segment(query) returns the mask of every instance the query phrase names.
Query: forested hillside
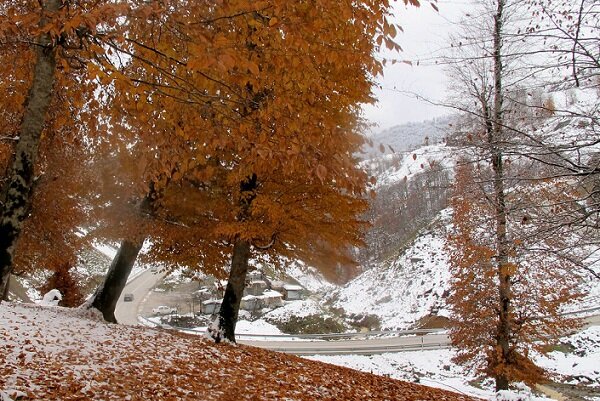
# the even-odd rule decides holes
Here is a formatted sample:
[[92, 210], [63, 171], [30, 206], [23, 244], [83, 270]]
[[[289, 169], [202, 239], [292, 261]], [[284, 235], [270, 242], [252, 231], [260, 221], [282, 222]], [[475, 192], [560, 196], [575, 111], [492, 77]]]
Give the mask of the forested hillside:
[[387, 154], [409, 151], [424, 145], [433, 145], [442, 142], [451, 129], [450, 126], [454, 117], [448, 116], [417, 122], [412, 122], [394, 126], [386, 129], [380, 130], [375, 129], [375, 132], [369, 135], [369, 139], [373, 142], [373, 146], [365, 147], [366, 154], [365, 158], [371, 158], [378, 157], [378, 152], [380, 155], [380, 146], [383, 145]]
[[[443, 14], [442, 0], [356, 1], [225, 0], [93, 0], [6, 0], [0, 3], [0, 321], [0, 398], [60, 399], [122, 397], [119, 378], [125, 376], [128, 394], [150, 394], [157, 376], [171, 378], [157, 387], [156, 398], [238, 399], [238, 388], [252, 388], [246, 399], [259, 399], [255, 376], [269, 387], [266, 398], [389, 399], [400, 391], [407, 400], [455, 396], [311, 364], [343, 382], [307, 374], [303, 361], [269, 356], [235, 347], [237, 321], [246, 318], [295, 333], [333, 331], [445, 327], [443, 346], [452, 346], [453, 360], [503, 399], [511, 389], [545, 384], [549, 377], [539, 356], [560, 346], [562, 336], [583, 330], [582, 308], [596, 314], [600, 292], [600, 5], [597, 0], [472, 0], [455, 22]], [[372, 134], [365, 106], [375, 104], [377, 90], [402, 93], [379, 82], [386, 68], [391, 66], [443, 68], [447, 84], [438, 99], [414, 97], [444, 109], [446, 117], [400, 125]], [[410, 60], [403, 57], [401, 14], [407, 7], [440, 13], [449, 34], [434, 50]], [[172, 345], [153, 331], [128, 330], [117, 324], [138, 324], [140, 319], [152, 325], [180, 322], [203, 328], [211, 344], [174, 334]], [[185, 375], [174, 356], [160, 353], [162, 345], [171, 355], [186, 347], [186, 365], [201, 381], [180, 384]], [[113, 333], [126, 369], [108, 367], [103, 350], [113, 344]], [[55, 319], [44, 318], [45, 307], [16, 304], [40, 300], [77, 310], [47, 309]], [[259, 370], [244, 371], [238, 360], [261, 363]], [[134, 380], [125, 373], [141, 367], [146, 379]], [[78, 375], [108, 387], [81, 386]], [[191, 284], [179, 294], [164, 294], [180, 284]], [[209, 362], [209, 372], [195, 364], [197, 356]], [[175, 305], [145, 303], [153, 296]], [[218, 383], [202, 381], [213, 372], [222, 380]], [[117, 305], [125, 305], [126, 316], [117, 318]], [[276, 376], [263, 375], [268, 369], [283, 370]], [[155, 316], [141, 316], [144, 308]]]

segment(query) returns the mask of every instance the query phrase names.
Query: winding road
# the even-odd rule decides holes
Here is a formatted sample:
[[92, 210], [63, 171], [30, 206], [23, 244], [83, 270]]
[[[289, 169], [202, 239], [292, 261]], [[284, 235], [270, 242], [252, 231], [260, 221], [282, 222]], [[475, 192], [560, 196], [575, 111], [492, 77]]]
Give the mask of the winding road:
[[[364, 338], [365, 335], [353, 333], [335, 335], [335, 336], [362, 337], [353, 340], [347, 339], [332, 341], [310, 341], [294, 338], [294, 336], [244, 335], [238, 336], [238, 343], [276, 351], [299, 355], [340, 355], [349, 354], [368, 355], [392, 352], [411, 351], [426, 349], [441, 349], [450, 347], [450, 339], [446, 334], [440, 332], [423, 335], [421, 331], [409, 331], [403, 331], [401, 336], [397, 334], [393, 336], [373, 338]], [[123, 302], [123, 296], [118, 302], [115, 314], [119, 323], [131, 325], [141, 324], [138, 320], [138, 312], [151, 289], [166, 274], [146, 270], [130, 281], [126, 286], [122, 294], [133, 294], [135, 299], [131, 302]], [[586, 326], [600, 325], [600, 315], [594, 315], [586, 319]], [[266, 339], [264, 340], [251, 340], [252, 337]], [[285, 337], [286, 341], [277, 340]], [[198, 335], [202, 332], [193, 332]]]
[[325, 341], [306, 341], [302, 340], [292, 341], [260, 341], [238, 340], [238, 343], [249, 345], [270, 350], [299, 355], [344, 355], [348, 354], [369, 355], [393, 352], [410, 351], [425, 349], [435, 349], [450, 348], [450, 342], [449, 337], [445, 334], [430, 334], [426, 335], [367, 339]]
[[[115, 309], [115, 316], [118, 322], [118, 323], [128, 325], [139, 325], [138, 317], [139, 311], [143, 302], [148, 294], [158, 281], [164, 277], [166, 273], [158, 272], [153, 272], [149, 269], [142, 272], [138, 275], [130, 280], [125, 287]], [[133, 301], [129, 302], [124, 302], [123, 299], [124, 294], [133, 294]]]

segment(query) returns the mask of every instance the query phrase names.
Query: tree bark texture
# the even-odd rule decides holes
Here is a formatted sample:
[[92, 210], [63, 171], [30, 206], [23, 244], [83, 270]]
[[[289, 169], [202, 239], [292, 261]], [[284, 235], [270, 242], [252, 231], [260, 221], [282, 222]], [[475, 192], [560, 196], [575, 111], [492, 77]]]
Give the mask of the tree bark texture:
[[10, 280], [10, 276], [9, 274], [4, 290], [1, 294], [0, 301], [8, 301], [9, 299], [9, 292]]
[[237, 322], [240, 305], [244, 290], [250, 255], [250, 245], [249, 241], [238, 240], [234, 245], [230, 274], [219, 313], [219, 333], [214, 337], [216, 342], [221, 342], [221, 336], [231, 342], [235, 342], [235, 327]]
[[100, 311], [107, 322], [117, 323], [114, 313], [119, 298], [126, 284], [136, 259], [144, 243], [144, 238], [137, 241], [123, 240], [118, 251], [111, 264], [102, 284], [97, 289], [88, 308], [94, 308]]
[[[494, 86], [493, 129], [490, 136], [491, 153], [494, 182], [496, 230], [495, 235], [497, 251], [497, 259], [496, 264], [497, 268], [499, 305], [498, 311], [498, 324], [496, 334], [496, 341], [501, 354], [501, 360], [497, 361], [504, 365], [511, 363], [510, 349], [511, 329], [511, 311], [512, 291], [511, 274], [507, 269], [509, 261], [509, 246], [507, 232], [507, 211], [505, 198], [503, 153], [502, 149], [504, 136], [503, 105], [503, 68], [502, 45], [504, 12], [505, 0], [498, 0], [496, 12], [494, 19]], [[503, 373], [498, 373], [495, 378], [496, 391], [508, 390], [510, 379]]]
[[[36, 63], [34, 70], [32, 83], [27, 97], [14, 157], [8, 174], [7, 181], [2, 191], [2, 213], [0, 223], [0, 294], [4, 292], [12, 269], [14, 249], [17, 240], [22, 229], [23, 223], [28, 216], [31, 202], [31, 192], [34, 180], [34, 168], [37, 157], [41, 136], [46, 120], [46, 115], [52, 98], [56, 67], [56, 49], [49, 34], [42, 34], [37, 38]], [[61, 4], [61, 0], [45, 0], [42, 7], [44, 15], [40, 21], [40, 26], [45, 26], [47, 22], [46, 14], [58, 11]]]

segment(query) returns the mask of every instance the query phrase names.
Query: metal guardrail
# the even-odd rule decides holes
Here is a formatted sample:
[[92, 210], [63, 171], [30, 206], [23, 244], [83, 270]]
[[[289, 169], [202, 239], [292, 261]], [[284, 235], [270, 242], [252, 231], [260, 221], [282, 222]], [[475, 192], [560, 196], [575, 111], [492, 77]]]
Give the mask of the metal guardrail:
[[396, 352], [402, 352], [428, 350], [443, 349], [451, 348], [451, 345], [446, 343], [430, 343], [426, 344], [406, 344], [382, 346], [372, 346], [354, 347], [343, 349], [325, 349], [321, 348], [307, 349], [288, 347], [263, 347], [269, 350], [303, 356], [310, 355], [345, 355], [349, 354], [360, 355], [369, 355]]
[[600, 306], [596, 306], [598, 307], [592, 307], [575, 311], [565, 312], [560, 314], [565, 316], [572, 315], [582, 314], [584, 313], [600, 311]]
[[[375, 331], [355, 333], [336, 333], [314, 334], [299, 334], [295, 335], [287, 334], [265, 334], [243, 333], [236, 333], [236, 339], [249, 337], [260, 338], [287, 338], [310, 339], [331, 339], [364, 338], [375, 337], [392, 336], [426, 335], [424, 334], [442, 333], [446, 329], [415, 329], [413, 330]], [[138, 319], [145, 325], [149, 325], [153, 327], [159, 327], [167, 329], [203, 335], [207, 332], [204, 330], [197, 330], [189, 328], [179, 327], [161, 323], [156, 323], [143, 316], [138, 316]]]

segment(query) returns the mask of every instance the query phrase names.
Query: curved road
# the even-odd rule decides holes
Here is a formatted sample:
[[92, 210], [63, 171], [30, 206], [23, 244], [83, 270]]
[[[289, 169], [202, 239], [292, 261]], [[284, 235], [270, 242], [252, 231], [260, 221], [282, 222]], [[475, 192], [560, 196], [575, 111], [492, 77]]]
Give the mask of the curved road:
[[438, 349], [451, 347], [449, 337], [445, 334], [428, 334], [430, 335], [396, 337], [372, 339], [350, 340], [322, 341], [258, 341], [238, 340], [238, 343], [244, 344], [271, 350], [299, 355], [312, 355], [316, 354], [325, 355], [333, 355], [356, 354], [368, 355], [392, 352], [411, 351], [425, 349]]
[[[115, 309], [115, 317], [120, 324], [131, 325], [138, 325], [138, 313], [145, 298], [158, 281], [164, 277], [166, 273], [160, 272], [153, 272], [149, 269], [144, 271], [129, 281], [125, 287]], [[123, 299], [124, 294], [133, 294], [134, 298], [132, 302], [124, 302]]]
[[[438, 349], [450, 347], [450, 339], [446, 334], [440, 333], [436, 334], [400, 336], [383, 338], [329, 341], [307, 341], [303, 340], [281, 341], [256, 341], [244, 339], [238, 339], [239, 343], [271, 350], [299, 355], [312, 355], [316, 354], [327, 355], [360, 354], [367, 355], [391, 352], [412, 351], [424, 349]], [[123, 296], [119, 300], [115, 313], [118, 322], [123, 324], [134, 325], [140, 324], [138, 320], [138, 313], [145, 298], [155, 284], [164, 277], [165, 273], [158, 272], [154, 273], [149, 270], [146, 270], [130, 281], [124, 289], [123, 294], [130, 293], [134, 295], [134, 302], [123, 302]], [[586, 319], [586, 326], [600, 325], [600, 315], [594, 315]], [[204, 334], [199, 331], [195, 334]], [[242, 338], [248, 338], [242, 334]]]

